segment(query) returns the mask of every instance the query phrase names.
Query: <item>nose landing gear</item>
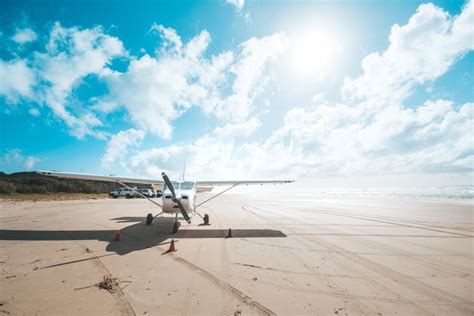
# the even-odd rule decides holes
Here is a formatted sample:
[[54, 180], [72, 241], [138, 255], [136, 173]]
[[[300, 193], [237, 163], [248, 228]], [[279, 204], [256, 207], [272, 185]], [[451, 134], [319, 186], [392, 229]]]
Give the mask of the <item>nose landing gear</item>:
[[152, 214], [150, 212], [147, 216], [146, 221], [146, 225], [151, 225], [154, 218]]
[[180, 223], [176, 222], [173, 224], [173, 228], [172, 233], [175, 234], [178, 232], [179, 228], [179, 224]]
[[175, 220], [173, 224], [173, 228], [172, 233], [175, 234], [178, 232], [180, 224], [178, 220], [178, 213], [176, 213], [175, 218]]
[[[175, 218], [173, 224], [172, 233], [175, 234], [178, 232], [180, 225], [179, 221], [178, 220], [178, 213], [176, 213]], [[154, 218], [153, 214], [149, 213], [146, 218], [146, 225], [151, 225], [153, 221], [156, 216]], [[203, 218], [202, 216], [203, 222], [204, 223], [200, 225], [209, 225], [210, 220], [209, 219], [209, 215], [205, 213]], [[161, 214], [161, 213], [157, 215], [157, 216]]]
[[203, 218], [204, 224], [205, 225], [209, 225], [209, 215], [207, 214], [205, 214]]

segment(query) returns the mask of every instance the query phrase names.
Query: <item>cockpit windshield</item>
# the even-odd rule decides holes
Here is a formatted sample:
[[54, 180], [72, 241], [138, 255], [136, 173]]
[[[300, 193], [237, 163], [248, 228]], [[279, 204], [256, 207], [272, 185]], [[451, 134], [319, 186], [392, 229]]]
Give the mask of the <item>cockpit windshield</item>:
[[[173, 186], [175, 190], [189, 190], [193, 188], [194, 183], [189, 181], [184, 182], [180, 182], [172, 181], [171, 183]], [[169, 190], [165, 182], [164, 186], [164, 190]]]
[[189, 190], [193, 188], [194, 183], [192, 182], [188, 182], [190, 181], [181, 183], [180, 189], [187, 190]]

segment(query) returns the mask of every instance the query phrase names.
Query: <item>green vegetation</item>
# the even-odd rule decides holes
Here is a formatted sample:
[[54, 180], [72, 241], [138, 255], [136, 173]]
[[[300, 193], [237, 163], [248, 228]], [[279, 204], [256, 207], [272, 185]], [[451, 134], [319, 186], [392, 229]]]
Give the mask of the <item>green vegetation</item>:
[[100, 194], [78, 193], [56, 193], [40, 194], [32, 193], [30, 194], [0, 194], [0, 201], [11, 201], [15, 202], [26, 201], [55, 201], [78, 200], [103, 199], [108, 198], [108, 194]]
[[113, 190], [119, 189], [120, 184], [98, 181], [91, 181], [72, 179], [63, 179], [41, 175], [33, 172], [23, 172], [8, 174], [0, 172], [0, 195], [13, 195], [36, 194], [76, 193], [87, 194], [106, 194]]

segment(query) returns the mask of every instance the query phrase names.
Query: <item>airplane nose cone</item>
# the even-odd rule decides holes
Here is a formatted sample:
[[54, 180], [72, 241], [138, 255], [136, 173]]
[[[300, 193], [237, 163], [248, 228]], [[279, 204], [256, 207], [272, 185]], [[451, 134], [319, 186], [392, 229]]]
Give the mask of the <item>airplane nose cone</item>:
[[178, 203], [176, 202], [181, 201], [181, 195], [177, 195], [176, 197], [172, 199], [174, 201], [172, 202]]

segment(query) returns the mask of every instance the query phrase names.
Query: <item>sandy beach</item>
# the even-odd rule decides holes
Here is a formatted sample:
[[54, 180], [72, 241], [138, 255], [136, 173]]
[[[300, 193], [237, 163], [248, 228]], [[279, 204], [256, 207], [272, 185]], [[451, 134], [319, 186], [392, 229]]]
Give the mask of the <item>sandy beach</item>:
[[[472, 315], [474, 311], [473, 281], [474, 277], [474, 220], [472, 202], [406, 200], [370, 197], [326, 198], [275, 196], [271, 198], [229, 194], [208, 203], [199, 211], [210, 214], [211, 226], [200, 226], [201, 220], [195, 215], [192, 224], [183, 224], [176, 235], [171, 235], [172, 217], [157, 218], [151, 226], [144, 226], [145, 215], [150, 212], [157, 213], [156, 208], [144, 199], [107, 199], [78, 201], [0, 202], [0, 313], [16, 315], [253, 315], [352, 315], [356, 314], [373, 315]], [[120, 284], [113, 293], [94, 286], [105, 277], [117, 278]], [[176, 252], [166, 253], [172, 237], [176, 240]], [[121, 231], [121, 241], [113, 241], [117, 230]], [[225, 238], [230, 227], [233, 238]]]

